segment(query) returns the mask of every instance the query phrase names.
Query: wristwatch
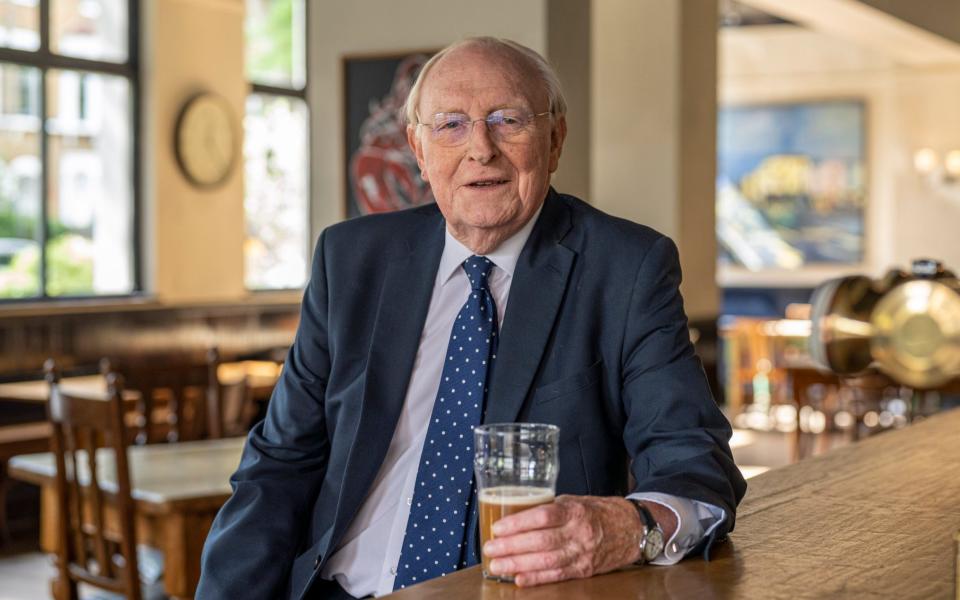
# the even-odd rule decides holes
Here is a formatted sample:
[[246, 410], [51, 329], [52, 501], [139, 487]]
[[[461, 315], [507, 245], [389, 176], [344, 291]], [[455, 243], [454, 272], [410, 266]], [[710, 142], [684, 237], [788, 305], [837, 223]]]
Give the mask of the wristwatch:
[[644, 528], [639, 544], [640, 546], [640, 558], [633, 564], [642, 565], [651, 561], [658, 557], [663, 551], [665, 543], [663, 530], [656, 521], [650, 511], [640, 500], [629, 499], [636, 509], [639, 515]]

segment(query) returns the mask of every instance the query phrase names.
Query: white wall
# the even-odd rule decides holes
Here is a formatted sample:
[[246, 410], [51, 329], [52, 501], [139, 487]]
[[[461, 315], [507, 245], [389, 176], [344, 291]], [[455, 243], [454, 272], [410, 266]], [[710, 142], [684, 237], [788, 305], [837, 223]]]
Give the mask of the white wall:
[[917, 148], [930, 147], [942, 153], [960, 146], [960, 69], [938, 71], [934, 70], [900, 74], [892, 96], [894, 122], [892, 126], [897, 143], [890, 153], [890, 162], [884, 167], [892, 180], [892, 212], [889, 222], [892, 227], [896, 263], [905, 264], [911, 257], [930, 256], [943, 259], [956, 273], [960, 268], [960, 183], [939, 187], [917, 175], [912, 167], [912, 154]]
[[911, 258], [930, 255], [941, 259], [960, 270], [960, 244], [950, 241], [960, 227], [960, 201], [954, 202], [927, 185], [912, 170], [912, 154], [918, 147], [931, 146], [938, 149], [960, 146], [960, 69], [907, 69], [880, 55], [806, 29], [784, 26], [725, 29], [720, 36], [719, 102], [741, 104], [839, 98], [862, 98], [867, 106], [868, 204], [866, 218], [866, 257], [863, 265], [836, 269], [810, 269], [800, 273], [721, 273], [722, 284], [812, 286], [826, 278], [853, 272], [881, 273], [893, 265], [907, 267]]

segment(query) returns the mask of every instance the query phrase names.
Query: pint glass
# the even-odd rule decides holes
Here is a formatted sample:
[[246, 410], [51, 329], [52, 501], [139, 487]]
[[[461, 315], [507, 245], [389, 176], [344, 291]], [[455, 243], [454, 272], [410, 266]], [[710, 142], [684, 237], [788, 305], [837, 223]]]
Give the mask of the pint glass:
[[[492, 526], [497, 520], [520, 511], [553, 501], [558, 471], [558, 448], [559, 428], [553, 425], [522, 423], [485, 424], [474, 429], [475, 443], [475, 471], [479, 503], [479, 517], [481, 545], [493, 537]], [[484, 577], [501, 581], [512, 581], [512, 577], [490, 575], [488, 557], [482, 555], [482, 569]]]

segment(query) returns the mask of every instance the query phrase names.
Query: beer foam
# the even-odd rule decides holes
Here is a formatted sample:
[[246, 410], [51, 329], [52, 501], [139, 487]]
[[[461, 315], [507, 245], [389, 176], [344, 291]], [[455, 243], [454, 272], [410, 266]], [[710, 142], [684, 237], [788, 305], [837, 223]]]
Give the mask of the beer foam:
[[540, 488], [517, 486], [499, 486], [480, 490], [479, 501], [483, 503], [506, 505], [532, 505], [553, 502], [555, 494], [551, 488]]

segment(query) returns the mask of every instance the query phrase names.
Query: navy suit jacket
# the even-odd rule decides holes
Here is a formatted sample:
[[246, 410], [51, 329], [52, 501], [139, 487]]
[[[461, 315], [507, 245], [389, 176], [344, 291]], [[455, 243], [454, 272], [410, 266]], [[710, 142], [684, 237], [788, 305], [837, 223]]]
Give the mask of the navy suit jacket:
[[[716, 405], [691, 344], [679, 289], [681, 277], [676, 247], [670, 239], [642, 225], [611, 217], [579, 200], [551, 190], [515, 268], [485, 408], [483, 422], [543, 422], [561, 427], [557, 494], [624, 495], [632, 491], [658, 491], [722, 506], [729, 518], [715, 533], [721, 537], [733, 528], [735, 509], [746, 488], [727, 447], [731, 429]], [[347, 221], [325, 229], [316, 247], [311, 278], [304, 295], [298, 332], [263, 421], [250, 432], [239, 468], [231, 479], [234, 492], [215, 519], [204, 549], [198, 598], [304, 598], [362, 504], [384, 458], [404, 400], [444, 244], [445, 222], [435, 203], [414, 209]]]

